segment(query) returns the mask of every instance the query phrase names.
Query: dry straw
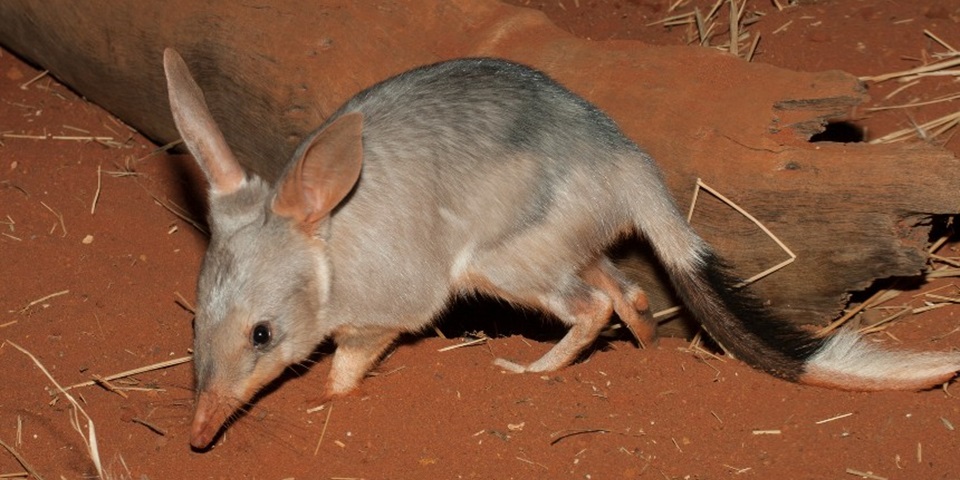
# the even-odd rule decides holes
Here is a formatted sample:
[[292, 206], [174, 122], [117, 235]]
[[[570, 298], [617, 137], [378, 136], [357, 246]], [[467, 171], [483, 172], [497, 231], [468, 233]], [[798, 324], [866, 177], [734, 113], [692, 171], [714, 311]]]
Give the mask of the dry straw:
[[[65, 396], [71, 404], [73, 408], [71, 411], [71, 424], [75, 430], [79, 433], [87, 449], [87, 453], [95, 467], [99, 477], [104, 478], [102, 465], [99, 454], [99, 449], [93, 420], [85, 411], [82, 407], [54, 378], [38, 359], [31, 353], [17, 344], [7, 339], [6, 342], [29, 357], [61, 394]], [[85, 435], [77, 413], [80, 412], [86, 419], [87, 431]]]
[[490, 339], [484, 335], [479, 338], [448, 346], [441, 348], [436, 351], [441, 352], [445, 352], [465, 347], [467, 347], [485, 343]]
[[871, 480], [887, 480], [887, 477], [883, 477], [875, 475], [871, 472], [865, 472], [850, 468], [846, 468], [845, 472], [850, 475], [857, 476], [864, 479]]
[[[751, 34], [744, 29], [756, 20], [756, 16], [750, 19], [745, 18], [747, 0], [743, 0], [741, 4], [736, 0], [717, 0], [707, 12], [703, 15], [698, 7], [686, 13], [675, 14], [654, 22], [647, 24], [647, 26], [661, 25], [667, 28], [683, 25], [691, 25], [695, 31], [695, 37], [689, 40], [701, 46], [711, 46], [711, 39], [719, 21], [719, 13], [725, 2], [728, 6], [728, 17], [729, 41], [713, 46], [718, 49], [728, 51], [735, 56], [742, 56], [748, 61], [752, 61], [760, 41], [759, 33], [752, 39], [745, 50], [741, 50], [741, 42], [749, 41]], [[672, 13], [682, 2], [678, 1], [670, 6], [667, 13]]]
[[327, 413], [317, 444], [315, 448], [314, 455], [315, 456], [317, 455], [322, 444], [329, 423], [333, 408], [333, 404], [330, 404], [330, 408], [328, 409]]
[[[737, 204], [698, 178], [696, 183], [690, 208], [687, 217], [688, 223], [692, 218], [701, 189], [707, 192], [732, 208], [753, 223], [771, 239], [787, 254], [788, 258], [752, 276], [736, 285], [739, 288], [751, 284], [784, 268], [795, 261], [797, 256], [789, 247], [775, 235], [761, 222], [755, 217]], [[681, 307], [676, 306], [653, 313], [653, 317], [657, 319], [668, 317], [678, 312]]]
[[97, 170], [97, 180], [96, 187], [93, 199], [91, 203], [90, 214], [95, 215], [96, 207], [100, 197], [102, 188], [102, 170], [100, 165], [98, 165]]
[[18, 313], [22, 314], [28, 311], [32, 307], [42, 303], [53, 298], [67, 294], [71, 291], [67, 289], [50, 294], [32, 301], [18, 311]]
[[152, 371], [163, 369], [189, 362], [192, 360], [192, 355], [169, 360], [122, 372], [104, 377], [97, 377], [92, 380], [71, 385], [61, 390], [65, 392], [77, 388], [95, 385], [96, 384], [104, 385], [114, 380]]
[[[931, 55], [938, 60], [914, 68], [880, 75], [859, 77], [861, 81], [867, 81], [879, 83], [895, 79], [906, 84], [890, 93], [885, 99], [889, 99], [906, 88], [916, 85], [920, 79], [931, 77], [941, 77], [950, 76], [960, 78], [960, 52], [951, 45], [929, 30], [924, 30], [924, 35], [930, 38], [948, 51]], [[893, 143], [916, 138], [926, 141], [931, 141], [944, 133], [960, 124], [960, 110], [920, 124], [911, 121], [911, 126], [871, 140], [871, 144]], [[953, 93], [930, 100], [914, 102], [900, 105], [875, 107], [868, 110], [874, 111], [920, 107], [947, 102], [960, 99], [960, 93]]]
[[27, 472], [21, 472], [0, 476], [0, 478], [18, 478], [32, 476], [39, 480], [43, 480], [44, 479], [26, 460], [19, 452], [1, 440], [0, 441], [0, 445], [9, 452], [26, 471]]
[[27, 90], [30, 85], [36, 82], [45, 77], [49, 74], [49, 70], [44, 70], [18, 87], [22, 90]]

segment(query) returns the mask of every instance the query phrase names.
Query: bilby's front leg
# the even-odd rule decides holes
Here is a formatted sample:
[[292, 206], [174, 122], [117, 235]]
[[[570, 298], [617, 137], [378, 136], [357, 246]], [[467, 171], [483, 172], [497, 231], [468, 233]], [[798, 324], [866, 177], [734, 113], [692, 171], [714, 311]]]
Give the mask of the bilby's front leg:
[[334, 335], [334, 339], [337, 345], [334, 355], [326, 389], [326, 398], [345, 394], [357, 388], [367, 373], [399, 334], [399, 331], [392, 329], [368, 328], [359, 328], [346, 326], [339, 329]]

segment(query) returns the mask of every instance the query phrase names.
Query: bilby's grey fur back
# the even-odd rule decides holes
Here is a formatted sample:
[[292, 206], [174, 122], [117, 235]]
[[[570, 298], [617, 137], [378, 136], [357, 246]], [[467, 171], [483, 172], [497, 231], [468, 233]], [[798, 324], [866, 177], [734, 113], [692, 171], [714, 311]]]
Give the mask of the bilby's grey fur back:
[[[652, 160], [627, 139], [606, 115], [537, 71], [494, 59], [465, 59], [414, 70], [378, 85], [358, 95], [333, 116], [357, 110], [364, 115], [365, 166], [354, 196], [331, 218], [331, 257], [335, 259], [332, 304], [352, 322], [383, 321], [384, 310], [421, 319], [425, 312], [435, 312], [448, 299], [450, 280], [457, 277], [460, 261], [491, 248], [515, 252], [509, 264], [500, 266], [501, 273], [550, 288], [571, 269], [582, 266], [619, 236], [633, 230], [638, 218], [669, 216], [670, 221], [646, 222], [650, 228], [668, 229], [675, 239], [662, 247], [669, 262], [688, 263], [696, 254], [698, 241], [678, 214]], [[367, 302], [352, 298], [351, 292], [363, 292]], [[410, 295], [410, 282], [417, 284], [417, 295]], [[647, 210], [639, 217], [633, 205]], [[382, 298], [386, 305], [369, 301]]]

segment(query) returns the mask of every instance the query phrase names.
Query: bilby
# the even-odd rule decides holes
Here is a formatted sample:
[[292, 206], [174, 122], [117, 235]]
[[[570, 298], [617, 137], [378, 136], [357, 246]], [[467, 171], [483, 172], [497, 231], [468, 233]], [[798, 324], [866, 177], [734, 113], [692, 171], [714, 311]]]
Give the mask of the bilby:
[[737, 288], [716, 254], [689, 226], [675, 204], [650, 156], [625, 136], [607, 115], [537, 70], [503, 60], [483, 58], [453, 60], [411, 70], [368, 88], [347, 102], [301, 144], [275, 185], [241, 168], [207, 108], [202, 93], [179, 54], [167, 48], [163, 59], [175, 125], [209, 181], [211, 241], [199, 276], [194, 355], [198, 399], [190, 440], [195, 449], [209, 446], [227, 419], [287, 366], [304, 360], [320, 342], [332, 337], [337, 345], [325, 394], [338, 396], [355, 388], [400, 332], [423, 330], [454, 296], [478, 292], [546, 312], [570, 327], [564, 338], [532, 364], [498, 359], [496, 365], [513, 372], [551, 371], [566, 366], [593, 342], [615, 313], [642, 344], [654, 340], [655, 330], [643, 291], [608, 260], [606, 249], [624, 235], [641, 235], [652, 245], [685, 306], [712, 337], [745, 363], [788, 381], [850, 390], [923, 389], [951, 380], [960, 368], [960, 353], [913, 353], [880, 351], [849, 330], [824, 338], [770, 316], [750, 294]]

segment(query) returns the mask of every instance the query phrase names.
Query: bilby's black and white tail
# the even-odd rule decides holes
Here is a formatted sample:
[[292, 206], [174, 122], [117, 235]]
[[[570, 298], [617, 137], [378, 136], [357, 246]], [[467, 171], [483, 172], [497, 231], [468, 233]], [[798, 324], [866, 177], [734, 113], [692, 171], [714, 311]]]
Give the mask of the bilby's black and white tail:
[[951, 380], [960, 369], [960, 353], [942, 352], [921, 353], [884, 350], [870, 344], [854, 330], [843, 330], [824, 338], [774, 317], [747, 293], [735, 288], [734, 283], [714, 255], [707, 253], [701, 257], [699, 268], [674, 272], [673, 281], [687, 307], [701, 322], [710, 335], [736, 357], [752, 366], [784, 379], [800, 383], [846, 390], [866, 391], [881, 390], [918, 390], [930, 388]]
[[852, 391], [901, 390], [920, 390], [934, 387], [951, 380], [960, 370], [960, 352], [914, 352], [885, 350], [871, 344], [855, 331], [846, 329], [824, 338], [776, 317], [746, 290], [737, 287], [737, 281], [729, 275], [727, 267], [717, 256], [689, 227], [673, 205], [659, 204], [653, 210], [659, 214], [652, 216], [649, 208], [636, 213], [638, 228], [650, 241], [667, 270], [677, 292], [686, 307], [716, 342], [734, 356], [755, 368], [780, 378], [799, 383]]

